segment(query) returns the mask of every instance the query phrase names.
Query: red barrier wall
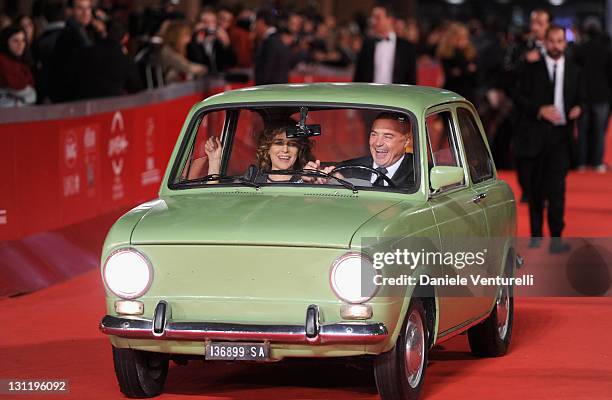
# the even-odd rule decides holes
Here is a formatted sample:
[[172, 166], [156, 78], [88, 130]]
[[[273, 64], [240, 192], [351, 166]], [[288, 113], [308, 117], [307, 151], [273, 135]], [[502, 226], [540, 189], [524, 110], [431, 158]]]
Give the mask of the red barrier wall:
[[198, 93], [161, 103], [84, 117], [47, 121], [2, 125], [3, 144], [0, 148], [0, 168], [8, 173], [0, 183], [0, 210], [4, 210], [0, 224], [0, 240], [14, 240], [37, 232], [48, 231], [89, 219], [113, 210], [127, 207], [155, 196], [157, 192], [171, 151], [189, 108], [203, 97]]
[[98, 266], [100, 251], [105, 234], [116, 218], [133, 206], [156, 196], [170, 155], [187, 113], [191, 106], [203, 98], [203, 93], [196, 92], [174, 99], [136, 107], [124, 107], [108, 112], [80, 117], [19, 123], [1, 124], [0, 168], [5, 174], [0, 183], [0, 296], [33, 291], [63, 280]]

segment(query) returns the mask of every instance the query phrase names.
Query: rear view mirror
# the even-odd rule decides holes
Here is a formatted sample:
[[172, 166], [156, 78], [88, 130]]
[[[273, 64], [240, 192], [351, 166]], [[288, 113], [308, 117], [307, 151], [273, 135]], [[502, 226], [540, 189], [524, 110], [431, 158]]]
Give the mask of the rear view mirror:
[[308, 108], [303, 105], [300, 109], [300, 120], [295, 126], [291, 126], [287, 128], [286, 133], [286, 138], [304, 137], [317, 136], [321, 134], [321, 126], [313, 124], [306, 124], [308, 113]]
[[287, 127], [286, 132], [286, 138], [304, 137], [317, 136], [321, 134], [321, 126], [317, 124], [309, 124], [302, 126], [291, 126]]

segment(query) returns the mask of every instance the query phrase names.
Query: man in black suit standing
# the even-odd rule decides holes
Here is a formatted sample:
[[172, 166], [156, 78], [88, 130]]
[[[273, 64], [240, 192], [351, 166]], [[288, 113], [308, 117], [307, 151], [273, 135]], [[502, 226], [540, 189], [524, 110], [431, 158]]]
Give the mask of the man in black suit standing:
[[579, 147], [577, 163], [578, 171], [583, 170], [588, 163], [599, 173], [605, 172], [609, 169], [603, 161], [605, 145], [605, 137], [609, 118], [610, 104], [612, 97], [612, 51], [608, 37], [602, 30], [598, 17], [590, 17], [585, 22], [585, 31], [580, 44], [576, 50], [575, 55], [576, 62], [581, 66], [584, 78], [586, 99], [583, 109], [582, 117], [579, 122]]
[[[413, 159], [413, 155], [405, 150], [413, 146], [410, 120], [403, 115], [389, 112], [383, 112], [378, 115], [372, 125], [369, 138], [369, 145], [370, 155], [341, 162], [338, 166], [329, 166], [321, 169], [319, 160], [307, 163], [305, 168], [317, 169], [329, 174], [335, 167], [350, 166], [362, 166], [374, 169], [379, 173], [357, 168], [350, 168], [334, 174], [340, 178], [353, 178], [368, 181], [374, 186], [390, 186], [383, 176], [387, 177], [397, 188], [403, 188], [413, 185], [415, 181]], [[327, 183], [327, 179], [309, 179], [318, 183]], [[308, 182], [309, 178], [303, 177], [304, 181]]]
[[258, 43], [255, 59], [255, 84], [258, 85], [288, 83], [289, 79], [289, 73], [291, 65], [291, 52], [289, 48], [283, 40], [282, 35], [276, 28], [274, 22], [274, 18], [271, 12], [267, 10], [260, 10], [256, 16], [255, 27]]
[[118, 20], [110, 20], [107, 25], [107, 37], [96, 42], [93, 46], [77, 50], [74, 63], [73, 78], [75, 84], [73, 100], [107, 97], [135, 93], [144, 89], [136, 63], [128, 56], [126, 47], [129, 40], [128, 30]]
[[372, 11], [370, 19], [372, 33], [375, 37], [369, 37], [365, 39], [357, 60], [354, 78], [354, 82], [370, 82], [388, 84], [392, 83], [403, 84], [416, 84], [416, 51], [414, 45], [403, 39], [398, 37], [393, 30], [394, 20], [392, 9], [387, 5], [376, 5]]
[[539, 247], [542, 238], [543, 214], [546, 201], [548, 212], [548, 225], [552, 239], [549, 251], [553, 254], [569, 250], [569, 245], [560, 240], [564, 226], [565, 178], [570, 165], [573, 142], [573, 131], [574, 123], [581, 113], [582, 90], [578, 68], [564, 54], [567, 45], [564, 28], [552, 24], [546, 32], [545, 41], [546, 53], [539, 61], [526, 65], [520, 75], [516, 99], [521, 114], [521, 118], [515, 144], [515, 152], [527, 165], [529, 172], [529, 208], [531, 235], [530, 247]]
[[[546, 51], [544, 43], [546, 32], [552, 21], [552, 16], [549, 11], [541, 8], [536, 8], [530, 12], [530, 31], [527, 39], [525, 42], [518, 40], [513, 44], [509, 45], [504, 56], [504, 80], [507, 87], [507, 93], [512, 93], [515, 88], [515, 82], [526, 64], [528, 64], [540, 61]], [[529, 193], [528, 181], [529, 177], [528, 162], [524, 163], [520, 156], [515, 154], [516, 169], [518, 180], [522, 193], [520, 201], [525, 204], [528, 201]]]

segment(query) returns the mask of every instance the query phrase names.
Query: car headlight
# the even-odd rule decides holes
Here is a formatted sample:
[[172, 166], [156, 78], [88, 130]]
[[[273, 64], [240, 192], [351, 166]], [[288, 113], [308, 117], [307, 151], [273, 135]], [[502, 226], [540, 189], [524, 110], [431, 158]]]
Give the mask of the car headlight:
[[337, 297], [346, 302], [356, 304], [365, 302], [371, 299], [376, 293], [378, 286], [374, 284], [374, 276], [379, 273], [374, 269], [372, 261], [367, 257], [358, 253], [347, 253], [335, 260], [331, 267], [330, 274], [330, 285]]
[[146, 292], [150, 286], [153, 276], [153, 270], [149, 261], [142, 253], [130, 248], [125, 248], [113, 252], [106, 260], [103, 271], [103, 275], [106, 285], [113, 293], [119, 297], [129, 299], [135, 298], [140, 296]]

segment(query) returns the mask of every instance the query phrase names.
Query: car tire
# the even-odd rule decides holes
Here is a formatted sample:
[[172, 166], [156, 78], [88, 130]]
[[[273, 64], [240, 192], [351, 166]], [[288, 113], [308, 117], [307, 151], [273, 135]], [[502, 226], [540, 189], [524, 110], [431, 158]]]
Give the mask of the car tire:
[[468, 330], [468, 338], [471, 351], [473, 355], [480, 357], [498, 357], [506, 354], [510, 344], [512, 333], [514, 310], [514, 301], [512, 285], [505, 285], [500, 288], [492, 311], [486, 319]]
[[113, 357], [116, 376], [122, 393], [128, 397], [133, 398], [147, 398], [157, 396], [162, 392], [167, 376], [169, 360], [165, 354], [118, 348], [113, 347]]
[[393, 349], [376, 357], [374, 361], [374, 369], [376, 384], [380, 395], [383, 400], [415, 400], [419, 397], [423, 384], [428, 360], [429, 338], [425, 308], [420, 298], [413, 298], [411, 302], [400, 334]]

